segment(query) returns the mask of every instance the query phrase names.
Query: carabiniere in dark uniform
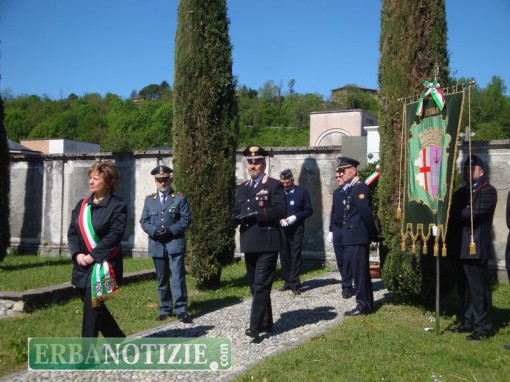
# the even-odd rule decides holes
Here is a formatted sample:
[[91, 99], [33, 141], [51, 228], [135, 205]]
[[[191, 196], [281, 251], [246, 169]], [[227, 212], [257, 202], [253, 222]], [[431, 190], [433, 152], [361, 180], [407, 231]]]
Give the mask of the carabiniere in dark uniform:
[[281, 248], [281, 237], [279, 220], [286, 217], [286, 204], [283, 186], [278, 180], [268, 177], [264, 172], [266, 167], [265, 156], [270, 155], [263, 148], [256, 146], [250, 146], [243, 152], [247, 159], [247, 167], [252, 179], [238, 185], [235, 203], [231, 217], [235, 226], [240, 225], [240, 246], [241, 252], [245, 253], [245, 261], [250, 289], [253, 296], [250, 318], [250, 325], [244, 334], [256, 339], [259, 332], [272, 332], [273, 322], [270, 294], [276, 268], [278, 253]]

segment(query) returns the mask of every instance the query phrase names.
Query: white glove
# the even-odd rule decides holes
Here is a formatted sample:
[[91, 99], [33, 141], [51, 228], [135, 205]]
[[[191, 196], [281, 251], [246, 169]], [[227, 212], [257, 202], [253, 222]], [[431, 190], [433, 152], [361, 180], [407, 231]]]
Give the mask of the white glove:
[[294, 215], [290, 216], [286, 219], [286, 220], [288, 224], [289, 225], [290, 225], [294, 224], [297, 220], [296, 216]]
[[333, 233], [331, 232], [329, 232], [327, 237], [327, 241], [330, 243], [332, 243], [333, 239]]
[[433, 225], [432, 230], [432, 234], [435, 238], [437, 235], [438, 231], [438, 227], [435, 225]]

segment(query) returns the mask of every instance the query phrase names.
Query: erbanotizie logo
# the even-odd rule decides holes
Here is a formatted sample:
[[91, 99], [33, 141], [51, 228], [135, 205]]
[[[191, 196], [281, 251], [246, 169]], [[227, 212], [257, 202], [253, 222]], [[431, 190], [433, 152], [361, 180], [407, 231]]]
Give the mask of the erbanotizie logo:
[[195, 339], [187, 338], [28, 338], [28, 370], [189, 370], [220, 371], [229, 370], [231, 366], [232, 343], [230, 339], [214, 338], [199, 338]]

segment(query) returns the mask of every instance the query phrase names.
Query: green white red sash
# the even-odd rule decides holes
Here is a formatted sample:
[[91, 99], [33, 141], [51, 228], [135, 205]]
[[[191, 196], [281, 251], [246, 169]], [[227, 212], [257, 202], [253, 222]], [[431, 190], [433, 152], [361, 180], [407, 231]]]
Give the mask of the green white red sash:
[[[96, 307], [106, 300], [112, 297], [116, 297], [118, 287], [113, 269], [108, 261], [104, 260], [103, 262], [94, 264], [91, 277], [91, 286], [92, 306]], [[83, 201], [80, 211], [79, 218], [79, 225], [81, 233], [89, 253], [89, 255], [100, 241], [93, 228], [91, 212], [91, 207], [87, 202], [86, 197]], [[108, 256], [108, 258], [114, 258], [120, 251], [120, 245], [117, 245]]]

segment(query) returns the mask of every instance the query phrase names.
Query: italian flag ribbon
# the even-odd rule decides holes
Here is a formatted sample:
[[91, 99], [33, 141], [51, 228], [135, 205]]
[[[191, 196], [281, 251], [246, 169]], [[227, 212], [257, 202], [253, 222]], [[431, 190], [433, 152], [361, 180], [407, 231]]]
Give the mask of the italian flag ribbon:
[[421, 96], [417, 108], [416, 115], [421, 118], [423, 114], [423, 104], [425, 99], [430, 95], [435, 102], [441, 112], [445, 105], [445, 97], [443, 92], [440, 87], [440, 85], [435, 79], [434, 82], [425, 81], [423, 84], [427, 89]]
[[380, 174], [380, 166], [378, 163], [376, 166], [376, 171], [369, 175], [365, 180], [365, 184], [368, 185], [369, 185], [377, 179], [379, 178]]
[[[113, 269], [108, 261], [106, 260], [100, 263], [95, 263], [92, 271], [91, 282], [92, 307], [97, 307], [103, 302], [109, 298], [116, 297], [118, 288], [115, 275]], [[100, 240], [93, 228], [91, 212], [91, 206], [87, 203], [87, 199], [84, 199], [80, 210], [79, 223], [80, 230], [90, 254], [93, 250], [100, 241]], [[108, 256], [110, 258], [115, 257], [120, 251], [120, 245], [116, 246]]]

